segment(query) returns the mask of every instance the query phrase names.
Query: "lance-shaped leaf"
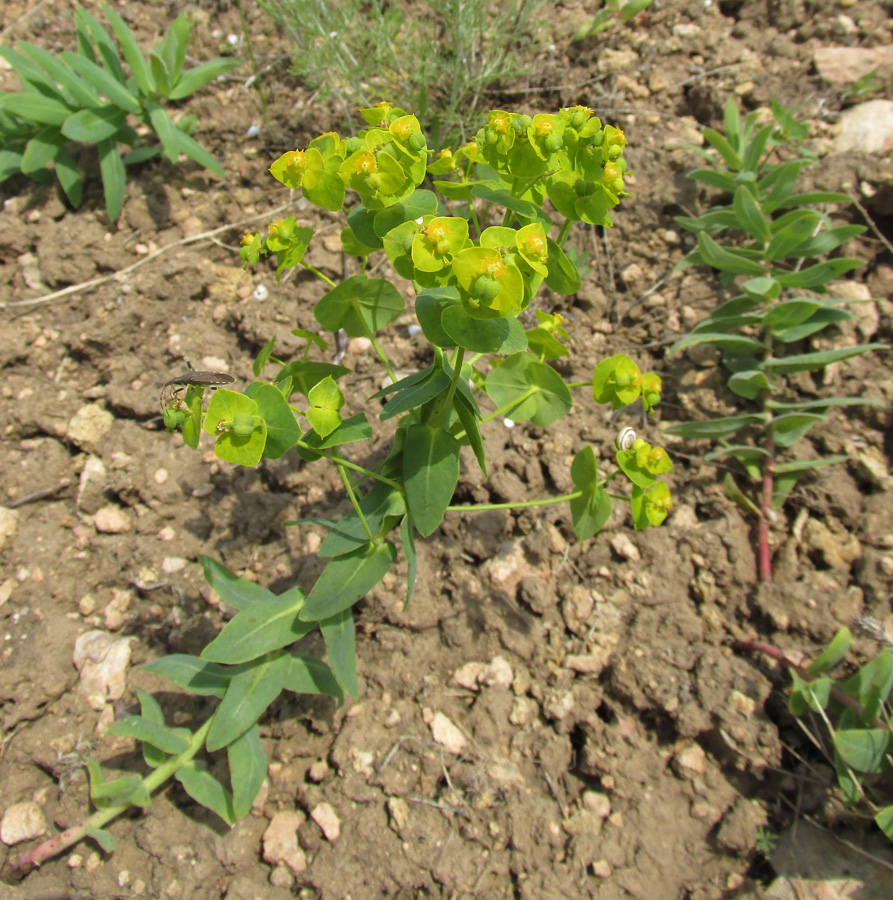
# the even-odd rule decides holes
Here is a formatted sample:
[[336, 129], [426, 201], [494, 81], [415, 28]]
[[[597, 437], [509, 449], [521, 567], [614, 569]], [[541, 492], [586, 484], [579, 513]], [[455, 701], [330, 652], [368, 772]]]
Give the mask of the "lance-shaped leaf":
[[115, 722], [109, 729], [107, 733], [123, 737], [129, 737], [146, 743], [166, 753], [174, 755], [184, 752], [189, 746], [189, 740], [180, 732], [142, 716], [129, 716]]
[[[289, 664], [284, 683], [284, 688], [295, 693], [310, 694], [323, 694], [334, 697], [340, 701], [343, 697], [343, 692], [329, 665], [318, 658], [299, 654], [293, 651], [289, 651]], [[334, 620], [326, 620], [319, 624], [325, 637], [327, 623]], [[333, 619], [343, 619], [350, 611], [345, 611]]]
[[403, 456], [403, 470], [407, 504], [416, 527], [421, 535], [427, 537], [438, 527], [454, 494], [459, 475], [460, 444], [451, 434], [436, 426], [418, 424], [409, 426], [407, 430]]
[[332, 617], [350, 607], [373, 588], [383, 577], [396, 559], [396, 547], [389, 542], [369, 542], [363, 546], [331, 560], [318, 578], [305, 603], [300, 615], [305, 622], [313, 622]]
[[888, 349], [886, 344], [879, 343], [865, 344], [784, 357], [770, 358], [763, 363], [765, 369], [770, 369], [777, 374], [785, 374], [804, 371], [813, 371], [823, 368], [831, 363], [863, 354], [871, 350]]
[[[382, 482], [378, 482], [360, 501], [360, 509], [373, 536], [381, 536], [388, 518], [401, 516], [405, 512], [406, 506], [402, 492]], [[333, 557], [345, 554], [368, 543], [368, 535], [356, 510], [352, 510], [331, 526], [328, 536], [319, 549], [318, 555], [322, 557]]]
[[754, 413], [676, 424], [665, 429], [667, 434], [688, 438], [719, 438], [731, 435], [750, 425], [764, 425], [769, 417], [763, 413]]
[[352, 610], [348, 608], [320, 622], [320, 627], [325, 640], [329, 664], [339, 686], [354, 697], [358, 697], [358, 689], [356, 669], [355, 628]]
[[473, 318], [468, 316], [461, 303], [444, 305], [441, 315], [441, 324], [451, 343], [440, 346], [458, 346], [475, 353], [498, 353], [508, 355], [517, 353], [527, 348], [527, 336], [518, 319], [513, 317], [485, 319]]
[[277, 597], [256, 601], [238, 613], [212, 642], [205, 647], [201, 655], [203, 659], [213, 662], [232, 664], [249, 662], [269, 652], [287, 646], [306, 634], [313, 627], [297, 618], [305, 602], [303, 593], [297, 586]]
[[226, 693], [214, 716], [206, 744], [208, 750], [212, 752], [226, 746], [255, 724], [267, 708], [281, 694], [288, 665], [288, 655], [283, 651], [276, 651], [248, 664], [231, 680]]
[[188, 761], [175, 772], [175, 777], [181, 784], [189, 796], [194, 800], [215, 813], [231, 826], [236, 820], [233, 807], [233, 798], [229, 791], [209, 772], [193, 759]]
[[573, 527], [578, 540], [587, 540], [596, 534], [607, 522], [611, 513], [611, 499], [606, 491], [598, 486], [597, 464], [592, 447], [586, 446], [575, 456], [571, 469], [571, 476], [575, 487], [583, 494], [570, 500]]
[[222, 600], [238, 610], [244, 609], [250, 604], [260, 600], [271, 599], [276, 596], [268, 589], [254, 582], [239, 577], [221, 563], [205, 555], [199, 555], [197, 559], [202, 567], [206, 581], [212, 587]]
[[232, 807], [235, 818], [239, 819], [247, 815], [264, 782], [268, 769], [267, 759], [262, 747], [258, 728], [255, 724], [226, 746], [232, 790]]
[[165, 678], [187, 691], [199, 695], [223, 697], [231, 679], [239, 669], [203, 660], [199, 657], [186, 654], [172, 654], [146, 664], [142, 668]]

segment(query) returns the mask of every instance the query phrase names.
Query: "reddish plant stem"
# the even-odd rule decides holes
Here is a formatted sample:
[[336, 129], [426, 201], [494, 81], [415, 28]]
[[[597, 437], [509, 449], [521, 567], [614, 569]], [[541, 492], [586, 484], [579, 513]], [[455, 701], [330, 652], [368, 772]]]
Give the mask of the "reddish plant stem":
[[[769, 656], [781, 665], [794, 671], [806, 681], [812, 680], [805, 667], [789, 659], [782, 650], [763, 642], [749, 641], [736, 641], [732, 643], [732, 649], [738, 652], [762, 653]], [[864, 710], [857, 700], [833, 685], [830, 689], [830, 694], [836, 701], [857, 713], [860, 717], [864, 714]], [[871, 724], [875, 728], [890, 729], [886, 723], [879, 719]]]
[[771, 520], [774, 512], [772, 508], [774, 488], [775, 457], [774, 435], [770, 424], [766, 439], [766, 448], [769, 454], [764, 464], [760, 516], [758, 535], [758, 551], [759, 581], [767, 582], [772, 580], [772, 568], [769, 535]]

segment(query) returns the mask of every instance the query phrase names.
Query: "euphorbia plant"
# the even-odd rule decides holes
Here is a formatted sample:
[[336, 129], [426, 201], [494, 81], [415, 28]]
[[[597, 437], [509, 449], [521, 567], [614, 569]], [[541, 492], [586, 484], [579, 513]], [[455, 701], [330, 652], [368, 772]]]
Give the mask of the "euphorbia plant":
[[[373, 429], [365, 413], [342, 416], [350, 369], [310, 358], [311, 349], [326, 350], [324, 338], [303, 329], [293, 331], [308, 343], [302, 358], [287, 363], [274, 357], [274, 340], [264, 347], [253, 364], [257, 380], [241, 392], [220, 387], [203, 409], [206, 387], [232, 380], [221, 373], [194, 373], [169, 383], [178, 392], [165, 407], [165, 424], [197, 448], [202, 432], [215, 436], [214, 452], [225, 461], [251, 467], [294, 451], [309, 462], [325, 460], [337, 468], [353, 509], [339, 521], [311, 520], [330, 529], [318, 552], [328, 563], [306, 596], [298, 585], [278, 596], [203, 558], [208, 582], [239, 612], [200, 655], [162, 658], [150, 667], [187, 690], [222, 698], [212, 723], [191, 734], [165, 727], [156, 703], [142, 694], [143, 715], [116, 723], [115, 730], [141, 740], [156, 771], [142, 780], [134, 776], [114, 795], [115, 809], [148, 802], [149, 790], [173, 773], [194, 798], [229, 819], [244, 812], [259, 786], [264, 757], [257, 736], [257, 720], [282, 690], [357, 695], [353, 605], [378, 584], [402, 553], [408, 565], [407, 600], [412, 592], [417, 570], [416, 539], [432, 535], [448, 513], [568, 504], [577, 538], [589, 539], [606, 524], [615, 499], [630, 503], [636, 529], [661, 524], [671, 504], [670, 491], [658, 477], [672, 467], [666, 453], [625, 430], [617, 440], [616, 470], [601, 474], [593, 447], [577, 452], [570, 473], [575, 489], [566, 495], [513, 503], [453, 505], [462, 447], [468, 445], [485, 473], [487, 462], [482, 423], [504, 417], [545, 429], [572, 409], [572, 389], [588, 388], [595, 400], [618, 409], [641, 399], [647, 411], [660, 401], [661, 380], [621, 354], [598, 363], [589, 381], [568, 385], [548, 362], [568, 354], [562, 316], [535, 308], [526, 328], [521, 319], [545, 283], [555, 293], [574, 294], [581, 282], [563, 249], [574, 221], [610, 226], [610, 212], [623, 194], [625, 136], [581, 106], [532, 117], [494, 110], [472, 144], [433, 156], [415, 116], [383, 104], [361, 111], [369, 127], [346, 140], [331, 132], [313, 139], [305, 150], [287, 152], [270, 167], [274, 177], [325, 210], [347, 212], [347, 226], [341, 234], [344, 251], [360, 260], [360, 272], [338, 283], [303, 261], [315, 232], [289, 217], [243, 239], [241, 254], [247, 265], [271, 255], [278, 273], [301, 265], [329, 287], [312, 311], [321, 329], [369, 339], [391, 383], [370, 398], [381, 422], [393, 425], [393, 441], [383, 461], [369, 469], [347, 458], [341, 448], [371, 439]], [[399, 380], [379, 336], [404, 312], [405, 299], [391, 281], [366, 274], [371, 256], [382, 253], [415, 290], [415, 313], [428, 344], [428, 366]], [[231, 763], [231, 791], [191, 763], [202, 744], [209, 751], [226, 749]], [[291, 646], [318, 624], [325, 640], [329, 666], [301, 655]], [[618, 475], [632, 487], [627, 495], [608, 490]], [[100, 810], [87, 833], [96, 833], [112, 815]], [[116, 789], [96, 784], [93, 795], [97, 805]], [[556, 222], [545, 209], [547, 198], [558, 213]], [[278, 368], [267, 381], [260, 378], [271, 364]]]
[[[847, 257], [823, 258], [865, 229], [858, 225], [835, 225], [822, 205], [849, 202], [847, 194], [822, 191], [797, 193], [798, 174], [811, 160], [796, 145], [808, 135], [809, 126], [773, 102], [774, 122], [759, 126], [756, 112], [742, 120], [734, 99], [725, 108], [725, 136], [708, 128], [703, 134], [715, 152], [702, 151], [711, 167], [691, 171], [688, 177], [722, 192], [721, 199], [701, 216], [677, 218], [677, 223], [697, 234], [697, 246], [679, 266], [703, 263], [721, 271], [725, 286], [739, 283], [740, 293], [722, 303], [669, 350], [672, 354], [701, 343], [721, 349], [723, 365], [729, 370], [728, 388], [748, 407], [737, 414], [671, 426], [666, 432], [683, 437], [718, 440], [721, 448], [705, 455], [705, 460], [728, 458], [738, 462], [749, 484], [741, 487], [730, 472], [725, 477], [726, 492], [757, 519], [759, 578], [771, 579], [770, 527], [798, 479], [808, 471], [846, 460], [844, 456], [789, 458], [788, 451], [816, 424], [825, 420], [830, 408], [879, 403], [861, 396], [802, 397], [788, 375], [823, 371], [829, 364], [887, 346], [877, 343], [811, 348], [803, 343], [834, 324], [856, 319], [844, 306], [853, 301], [829, 296], [832, 280], [864, 264], [862, 260]], [[711, 236], [723, 232], [724, 244]]]

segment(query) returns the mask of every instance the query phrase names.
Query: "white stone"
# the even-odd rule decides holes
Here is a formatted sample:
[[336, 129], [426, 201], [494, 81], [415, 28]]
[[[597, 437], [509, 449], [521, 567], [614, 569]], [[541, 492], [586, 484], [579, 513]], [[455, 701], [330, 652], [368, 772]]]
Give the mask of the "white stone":
[[101, 406], [94, 404], [89, 404], [80, 408], [68, 423], [66, 434], [69, 440], [83, 449], [91, 449], [97, 445], [111, 428], [114, 421], [113, 414]]
[[126, 671], [130, 661], [132, 637], [117, 638], [106, 632], [95, 630], [81, 635], [75, 642], [73, 661], [80, 674], [79, 690], [84, 694], [93, 708], [99, 710], [103, 708], [106, 700], [118, 700], [123, 696], [126, 686]]
[[487, 686], [492, 686], [497, 685], [509, 688], [512, 684], [514, 675], [510, 664], [503, 656], [497, 656], [492, 659], [490, 663], [481, 673], [479, 677], [480, 682]]
[[34, 801], [25, 801], [11, 805], [6, 811], [0, 823], [0, 841], [9, 846], [37, 838], [47, 832], [47, 823], [41, 808]]
[[14, 535], [17, 531], [19, 511], [5, 507], [0, 507], [0, 551], [4, 548], [8, 542]]
[[454, 672], [453, 677], [453, 681], [457, 684], [469, 690], [477, 690], [479, 686], [480, 675], [487, 669], [487, 665], [482, 662], [471, 661], [466, 663]]
[[878, 99], [865, 102], [846, 110], [841, 114], [839, 122], [839, 131], [832, 147], [836, 153], [854, 152], [869, 154], [885, 155], [893, 151], [893, 100]]
[[447, 752], [457, 755], [461, 755], [467, 747], [467, 741], [465, 737], [453, 722], [441, 712], [437, 712], [431, 723], [432, 735], [436, 743], [440, 744]]
[[626, 533], [619, 533], [612, 538], [610, 542], [613, 549], [617, 555], [624, 559], [637, 563], [642, 559], [639, 550]]
[[588, 810], [594, 813], [601, 818], [605, 819], [609, 817], [611, 812], [610, 800], [606, 794], [595, 791], [585, 791], [582, 796], [583, 807]]
[[166, 557], [162, 562], [162, 566], [161, 567], [164, 574], [170, 575], [182, 570], [188, 565], [188, 561], [184, 558], [180, 557]]
[[93, 517], [94, 528], [101, 533], [118, 534], [129, 532], [132, 522], [125, 512], [115, 505], [108, 505], [98, 510]]
[[696, 775], [702, 775], [706, 770], [706, 755], [702, 748], [697, 743], [692, 743], [685, 746], [677, 752], [674, 758], [676, 765], [678, 774], [683, 777], [691, 779]]
[[306, 857], [302, 849], [298, 846], [297, 831], [306, 819], [303, 813], [296, 811], [281, 811], [274, 814], [263, 836], [263, 859], [272, 865], [285, 865], [295, 875], [302, 873], [307, 867]]
[[314, 807], [310, 814], [311, 817], [322, 830], [327, 840], [331, 842], [336, 840], [340, 835], [340, 830], [341, 822], [334, 809], [329, 803], [321, 803]]

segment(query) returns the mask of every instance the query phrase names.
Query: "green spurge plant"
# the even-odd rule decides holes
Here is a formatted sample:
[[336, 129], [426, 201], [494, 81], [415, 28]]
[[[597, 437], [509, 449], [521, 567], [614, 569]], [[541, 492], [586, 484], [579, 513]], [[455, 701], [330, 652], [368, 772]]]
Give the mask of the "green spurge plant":
[[[799, 718], [814, 713], [821, 718], [831, 741], [829, 755], [833, 760], [842, 796], [846, 805], [868, 807], [878, 827], [893, 841], [893, 730], [889, 700], [893, 684], [893, 638], [875, 621], [866, 617], [855, 621], [862, 631], [885, 644], [875, 656], [847, 678], [836, 680], [827, 674], [845, 658], [850, 646], [852, 634], [848, 628], [842, 628], [811, 665], [801, 665], [790, 660], [783, 652], [768, 644], [746, 641], [735, 644], [738, 650], [765, 653], [790, 670], [793, 682], [789, 705], [790, 712]], [[888, 802], [876, 803], [875, 799], [885, 796]]]
[[[115, 9], [103, 7], [123, 53], [123, 61], [111, 36], [91, 13], [80, 7], [75, 12], [77, 52], [64, 52], [56, 56], [33, 44], [19, 41], [16, 50], [0, 47], [0, 55], [16, 71], [21, 87], [20, 92], [0, 94], [0, 182], [20, 173], [49, 184], [54, 174], [72, 206], [79, 207], [83, 195], [83, 175], [69, 148], [73, 144], [96, 145], [109, 221], [116, 222], [123, 204], [127, 167], [163, 154], [174, 164], [182, 154], [222, 177], [224, 171], [214, 157], [192, 138], [197, 122], [193, 115], [173, 122], [164, 108], [164, 101], [183, 100], [215, 78], [240, 64], [238, 60], [218, 58], [191, 69], [183, 70], [192, 24], [180, 14], [146, 61], [133, 34]], [[161, 144], [145, 144], [131, 122], [135, 120], [148, 128]], [[123, 156], [118, 145], [131, 147]]]
[[[753, 490], [742, 489], [729, 472], [724, 479], [728, 494], [757, 518], [759, 579], [771, 580], [770, 526], [800, 476], [813, 469], [841, 462], [847, 457], [788, 458], [788, 451], [833, 408], [877, 403], [856, 395], [803, 399], [786, 377], [795, 373], [820, 372], [831, 363], [886, 347], [877, 343], [808, 350], [802, 343], [835, 324], [856, 318], [844, 305], [852, 301], [827, 296], [829, 282], [864, 263], [849, 257], [821, 259], [864, 230], [860, 225], [835, 225], [819, 205], [849, 202], [848, 195], [825, 191], [797, 193], [799, 171], [810, 161], [803, 153], [784, 159], [808, 133], [808, 124], [797, 120], [777, 103], [773, 103], [774, 123], [759, 126], [756, 112], [742, 119], [734, 99], [725, 108], [725, 135], [707, 128], [703, 134], [715, 152], [701, 151], [711, 166], [691, 171], [688, 177], [724, 193], [722, 199], [699, 217], [680, 217], [675, 221], [697, 235], [697, 246], [679, 265], [707, 264], [720, 271], [724, 285], [737, 285], [741, 292], [720, 305], [671, 348], [670, 355], [701, 343], [720, 348], [731, 392], [754, 407], [738, 414], [671, 426], [666, 433], [689, 438], [719, 440], [720, 448], [704, 456], [706, 461], [729, 457], [741, 466]], [[712, 236], [723, 232], [723, 244]]]
[[[274, 177], [325, 210], [340, 211], [354, 195], [341, 238], [345, 253], [359, 259], [361, 271], [338, 284], [303, 260], [315, 232], [289, 217], [243, 239], [241, 256], [249, 265], [274, 256], [278, 273], [301, 265], [329, 288], [313, 309], [323, 330], [369, 338], [391, 383], [369, 398], [381, 422], [393, 425], [393, 442], [383, 461], [368, 469], [349, 458], [345, 448], [373, 438], [365, 412], [344, 415], [347, 367], [310, 358], [310, 349], [328, 346], [316, 332], [294, 330], [307, 344], [302, 358], [286, 363], [274, 357], [274, 340], [254, 360], [255, 381], [242, 392], [220, 387], [203, 410], [204, 390], [233, 380], [223, 373], [193, 373], [170, 382], [176, 392], [164, 409], [165, 425], [197, 448], [202, 431], [214, 437], [217, 457], [250, 468], [294, 450], [306, 461], [326, 460], [338, 470], [353, 509], [339, 521], [303, 520], [330, 529], [318, 552], [328, 563], [307, 595], [298, 585], [277, 596], [202, 557], [207, 580], [237, 613], [199, 656], [166, 656], [147, 667], [188, 691], [221, 699], [212, 717], [195, 731], [165, 726], [157, 701], [140, 692], [141, 714], [116, 722], [111, 733], [141, 740], [149, 774], [104, 781], [98, 766], [90, 765], [95, 813], [87, 822], [28, 854], [18, 865], [24, 869], [88, 834], [111, 846], [105, 824], [130, 805], [147, 806], [152, 791], [173, 775], [196, 800], [229, 821], [247, 812], [266, 771], [256, 722], [282, 691], [358, 695], [353, 606], [382, 580], [402, 552], [407, 564], [407, 603], [417, 572], [416, 536], [431, 536], [448, 512], [528, 508], [568, 502], [576, 537], [588, 540], [607, 523], [614, 499], [629, 503], [637, 530], [661, 524], [672, 502], [661, 476], [672, 468], [666, 452], [625, 430], [616, 440], [616, 470], [602, 475], [592, 446], [577, 452], [570, 471], [575, 490], [566, 495], [517, 503], [453, 505], [464, 445], [486, 472], [486, 448], [480, 425], [501, 416], [547, 428], [572, 409], [572, 389], [589, 388], [596, 401], [620, 408], [641, 399], [647, 411], [660, 401], [661, 379], [619, 354], [596, 365], [591, 380], [569, 386], [548, 362], [568, 354], [562, 316], [538, 310], [526, 331], [520, 320], [544, 284], [557, 293], [574, 293], [581, 280], [562, 248], [575, 221], [607, 226], [623, 192], [625, 136], [581, 106], [532, 117], [494, 110], [472, 144], [433, 157], [416, 117], [385, 103], [362, 111], [369, 127], [345, 140], [330, 132], [312, 140], [306, 150], [288, 151], [270, 167]], [[404, 311], [404, 299], [392, 282], [366, 273], [374, 255], [385, 255], [396, 272], [414, 284], [416, 316], [429, 343], [429, 365], [399, 380], [378, 336]], [[195, 761], [201, 751], [227, 751], [231, 786], [226, 787]], [[319, 625], [329, 664], [304, 656], [292, 645]], [[619, 475], [631, 485], [628, 495], [608, 491]], [[544, 209], [547, 197], [558, 212], [560, 225]], [[269, 380], [259, 378], [270, 363], [279, 368]], [[485, 399], [495, 408], [484, 416], [478, 402]], [[431, 176], [434, 190], [420, 187]]]

